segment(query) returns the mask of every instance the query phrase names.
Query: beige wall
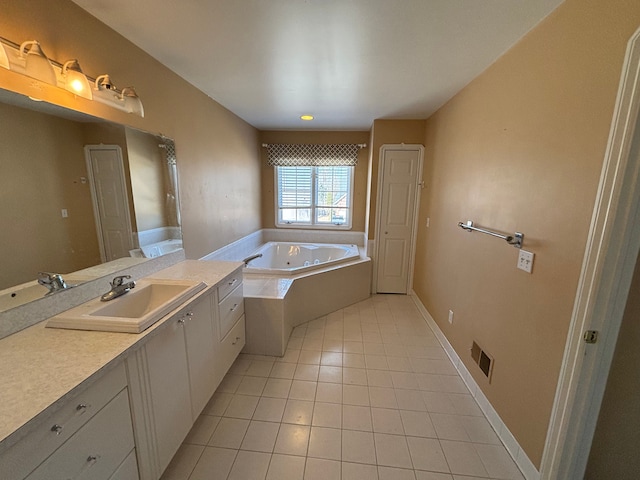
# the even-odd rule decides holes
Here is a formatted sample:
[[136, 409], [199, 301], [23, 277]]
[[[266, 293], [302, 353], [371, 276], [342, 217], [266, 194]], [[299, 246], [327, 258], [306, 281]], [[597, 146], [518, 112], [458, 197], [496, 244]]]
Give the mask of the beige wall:
[[0, 68], [0, 87], [36, 97], [148, 131], [163, 134], [175, 140], [178, 160], [184, 243], [188, 258], [198, 258], [260, 228], [260, 165], [257, 130], [189, 84], [68, 0], [55, 1], [33, 0], [27, 8], [19, 2], [3, 2], [0, 30], [3, 36], [18, 43], [28, 39], [38, 39], [47, 55], [59, 62], [78, 57], [84, 72], [93, 77], [109, 72], [113, 82], [119, 87], [134, 85], [144, 104], [145, 119], [117, 111], [104, 105], [75, 97], [67, 92], [30, 81], [21, 75]]
[[[602, 163], [627, 41], [640, 24], [640, 3], [627, 1], [569, 0], [428, 120], [425, 140], [427, 188], [421, 201], [414, 289], [533, 463], [540, 464]], [[477, 233], [465, 233], [456, 224], [470, 219], [482, 226], [508, 232], [521, 231], [525, 233], [524, 248], [536, 254], [532, 275], [516, 269], [517, 250], [498, 239]], [[470, 359], [469, 348], [475, 339], [495, 360], [491, 385]], [[447, 323], [448, 309], [455, 311], [453, 325]], [[430, 228], [425, 228], [425, 218], [430, 217]]]
[[374, 121], [371, 133], [371, 152], [369, 157], [370, 179], [369, 206], [367, 218], [368, 238], [373, 239], [375, 235], [375, 221], [377, 197], [377, 190], [379, 159], [380, 148], [384, 145], [389, 144], [413, 144], [424, 145], [424, 139], [426, 120], [380, 120]]
[[[0, 206], [0, 223], [2, 234], [0, 253], [0, 289], [35, 280], [39, 271], [66, 273], [101, 263], [92, 208], [89, 184], [81, 182], [81, 178], [87, 176], [84, 154], [84, 126], [75, 122], [0, 103]], [[61, 212], [63, 208], [68, 210], [68, 218], [63, 218]]]
[[[343, 132], [329, 131], [264, 131], [260, 133], [261, 143], [321, 144], [344, 144], [349, 143], [368, 144], [369, 138], [369, 132], [363, 132], [347, 131]], [[367, 194], [367, 185], [369, 146], [365, 147], [358, 152], [358, 163], [355, 169], [353, 206], [354, 212], [352, 231], [365, 231], [365, 217]], [[268, 165], [267, 149], [262, 148], [262, 220], [263, 228], [275, 228], [275, 215], [274, 168]]]

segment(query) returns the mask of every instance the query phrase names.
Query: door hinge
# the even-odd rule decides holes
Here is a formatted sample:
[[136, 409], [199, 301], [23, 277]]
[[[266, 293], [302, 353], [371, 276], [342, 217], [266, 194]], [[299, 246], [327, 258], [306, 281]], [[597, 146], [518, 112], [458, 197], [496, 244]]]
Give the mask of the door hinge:
[[597, 342], [598, 336], [598, 331], [594, 330], [587, 330], [584, 334], [583, 338], [584, 338], [585, 343], [591, 344], [595, 344]]

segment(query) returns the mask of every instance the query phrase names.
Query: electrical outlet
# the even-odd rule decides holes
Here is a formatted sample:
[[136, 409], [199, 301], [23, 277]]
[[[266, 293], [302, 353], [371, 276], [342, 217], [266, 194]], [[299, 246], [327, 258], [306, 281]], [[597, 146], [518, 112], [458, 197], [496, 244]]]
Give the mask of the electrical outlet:
[[531, 273], [534, 259], [534, 253], [522, 250], [519, 250], [519, 254], [518, 259], [517, 268], [529, 273]]
[[430, 224], [430, 219], [431, 218], [427, 217], [426, 222], [426, 227], [429, 228]]
[[451, 310], [449, 310], [448, 315], [448, 321], [451, 325], [453, 322], [454, 312]]
[[62, 208], [61, 213], [62, 218], [68, 218], [68, 211], [67, 209], [63, 209]]

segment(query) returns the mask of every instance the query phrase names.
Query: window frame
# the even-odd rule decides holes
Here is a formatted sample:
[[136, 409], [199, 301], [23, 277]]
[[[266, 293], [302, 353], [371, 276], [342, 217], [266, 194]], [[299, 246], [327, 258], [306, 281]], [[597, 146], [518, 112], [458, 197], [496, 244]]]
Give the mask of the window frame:
[[349, 169], [349, 175], [348, 190], [347, 194], [348, 198], [346, 209], [348, 213], [348, 220], [341, 224], [336, 224], [316, 223], [316, 211], [318, 207], [317, 202], [317, 168], [330, 167], [321, 165], [317, 166], [301, 166], [299, 167], [309, 167], [312, 169], [311, 178], [311, 204], [310, 208], [311, 212], [310, 218], [310, 222], [284, 222], [281, 218], [281, 209], [279, 203], [279, 184], [280, 168], [296, 168], [292, 166], [274, 166], [274, 195], [275, 217], [275, 224], [276, 228], [294, 228], [336, 230], [348, 230], [352, 229], [353, 221], [353, 210], [354, 194], [355, 166], [351, 165], [341, 166], [335, 166]]

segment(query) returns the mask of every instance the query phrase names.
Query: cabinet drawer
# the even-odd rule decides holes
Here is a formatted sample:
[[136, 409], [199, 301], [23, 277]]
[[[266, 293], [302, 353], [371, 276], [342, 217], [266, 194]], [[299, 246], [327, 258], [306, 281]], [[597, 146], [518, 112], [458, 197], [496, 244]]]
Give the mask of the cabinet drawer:
[[23, 478], [36, 468], [39, 464], [73, 435], [80, 427], [86, 423], [107, 403], [126, 387], [127, 383], [125, 368], [123, 362], [86, 389], [67, 401], [49, 417], [45, 419], [27, 436], [11, 448], [0, 457], [0, 478]]
[[243, 277], [241, 268], [237, 270], [223, 280], [218, 284], [218, 301], [220, 302], [239, 285], [242, 281]]
[[129, 454], [125, 460], [116, 471], [110, 478], [109, 480], [139, 480], [138, 468], [137, 463], [135, 450], [132, 450]]
[[224, 373], [226, 373], [233, 363], [245, 344], [245, 318], [243, 314], [226, 336], [221, 343], [221, 353], [219, 366]]
[[244, 304], [242, 283], [240, 283], [226, 298], [219, 303], [218, 308], [220, 328], [219, 338], [224, 339], [237, 320], [244, 314]]
[[55, 452], [49, 457], [29, 476], [26, 480], [61, 480], [66, 479], [81, 480], [108, 480], [121, 464], [134, 447], [133, 433], [128, 398], [128, 392], [126, 389], [121, 392]]

